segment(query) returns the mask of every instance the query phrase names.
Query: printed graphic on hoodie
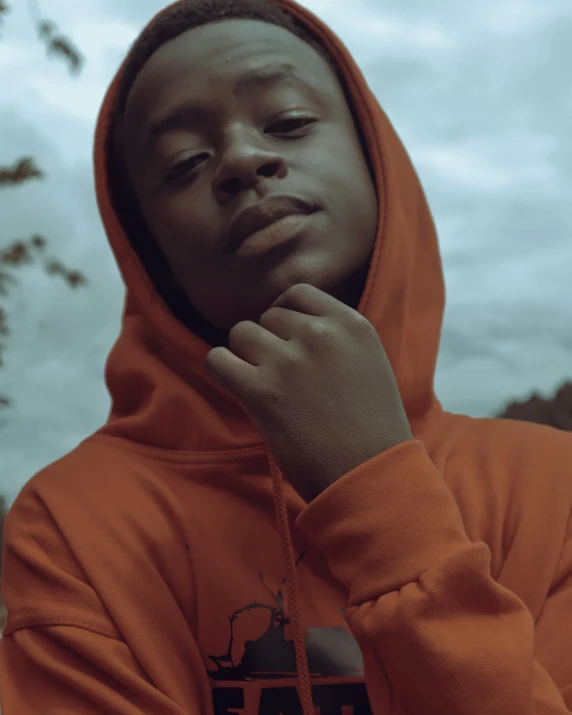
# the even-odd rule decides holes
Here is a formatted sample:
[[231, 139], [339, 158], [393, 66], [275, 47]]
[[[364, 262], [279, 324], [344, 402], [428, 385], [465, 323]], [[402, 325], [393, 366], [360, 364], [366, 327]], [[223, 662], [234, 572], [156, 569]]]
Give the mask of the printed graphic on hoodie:
[[[229, 616], [227, 652], [219, 655], [207, 655], [216, 667], [206, 669], [212, 681], [225, 681], [226, 687], [213, 686], [213, 703], [215, 715], [221, 715], [245, 708], [244, 688], [236, 683], [243, 681], [296, 679], [297, 675], [294, 645], [285, 635], [291, 619], [285, 613], [284, 595], [281, 587], [276, 594], [264, 583], [264, 575], [261, 571], [259, 579], [269, 594], [269, 601], [265, 603], [257, 601], [244, 605]], [[307, 628], [304, 640], [310, 673], [313, 683], [312, 690], [315, 704], [320, 707], [320, 715], [367, 715], [372, 713], [363, 679], [364, 671], [362, 653], [347, 624], [328, 627]], [[295, 685], [267, 686], [260, 689], [258, 713], [266, 715], [302, 715], [302, 710]], [[244, 615], [257, 610], [267, 613], [267, 629], [261, 634], [251, 640], [236, 641], [235, 630]], [[318, 679], [337, 678], [357, 678], [363, 682], [315, 684]], [[304, 558], [304, 551], [299, 558], [297, 564]], [[338, 612], [343, 616], [343, 608]]]

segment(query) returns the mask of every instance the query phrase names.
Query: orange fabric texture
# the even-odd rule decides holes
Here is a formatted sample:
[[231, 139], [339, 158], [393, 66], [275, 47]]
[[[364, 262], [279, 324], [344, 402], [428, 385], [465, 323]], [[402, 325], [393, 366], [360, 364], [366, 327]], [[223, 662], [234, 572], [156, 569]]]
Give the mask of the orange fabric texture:
[[94, 148], [97, 195], [102, 219], [127, 290], [122, 329], [105, 369], [113, 405], [107, 423], [71, 452], [29, 480], [6, 519], [2, 589], [9, 613], [0, 646], [0, 703], [3, 715], [189, 715], [256, 714], [385, 715], [564, 715], [572, 710], [572, 435], [529, 423], [473, 418], [445, 412], [434, 395], [433, 383], [444, 305], [444, 285], [436, 233], [420, 182], [400, 141], [346, 48], [324, 23], [292, 0], [278, 3], [310, 27], [330, 49], [345, 76], [366, 139], [378, 185], [380, 212], [375, 252], [359, 310], [375, 326], [393, 367], [415, 438], [361, 464], [307, 505], [284, 479], [238, 402], [208, 379], [203, 366], [210, 347], [171, 316], [127, 240], [109, 201], [104, 151], [117, 78], [110, 87], [100, 113]]

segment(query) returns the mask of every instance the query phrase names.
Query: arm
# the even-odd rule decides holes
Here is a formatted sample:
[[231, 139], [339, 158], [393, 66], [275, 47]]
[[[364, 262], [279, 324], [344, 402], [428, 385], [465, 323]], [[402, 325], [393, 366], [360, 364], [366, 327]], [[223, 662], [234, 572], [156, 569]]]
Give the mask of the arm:
[[66, 625], [52, 625], [19, 629], [0, 640], [0, 703], [2, 715], [29, 715], [67, 713], [82, 715], [148, 715], [198, 715], [199, 709], [196, 704], [185, 710], [166, 695], [158, 691], [147, 678], [125, 642], [116, 637], [82, 627]]
[[[408, 441], [378, 456], [339, 479], [317, 497], [298, 518], [297, 524], [327, 556], [333, 574], [348, 589], [349, 599], [345, 617], [363, 653], [367, 688], [374, 714], [384, 712], [387, 688], [381, 687], [388, 681], [396, 704], [408, 715], [431, 713], [447, 715], [566, 715], [572, 711], [572, 541], [567, 542], [562, 557], [560, 582], [546, 602], [535, 632], [533, 617], [518, 596], [492, 579], [490, 568], [491, 552], [484, 542], [469, 542], [456, 501], [419, 441]], [[551, 667], [550, 673], [538, 662], [538, 652]]]
[[149, 610], [149, 601], [141, 597], [142, 585], [130, 578], [122, 582], [114, 576], [114, 600], [126, 604], [132, 615], [133, 627], [126, 637], [110, 614], [118, 604], [104, 602], [76, 557], [81, 544], [99, 559], [99, 570], [108, 574], [121, 546], [119, 541], [103, 546], [80, 519], [85, 532], [69, 531], [54, 515], [54, 511], [34, 489], [25, 487], [10, 511], [5, 523], [2, 592], [7, 606], [8, 616], [0, 644], [0, 709], [3, 715], [59, 715], [65, 712], [84, 715], [196, 715], [211, 712], [212, 705], [208, 683], [197, 646], [189, 630], [181, 634], [176, 608], [166, 591], [163, 601], [155, 600], [156, 611]]

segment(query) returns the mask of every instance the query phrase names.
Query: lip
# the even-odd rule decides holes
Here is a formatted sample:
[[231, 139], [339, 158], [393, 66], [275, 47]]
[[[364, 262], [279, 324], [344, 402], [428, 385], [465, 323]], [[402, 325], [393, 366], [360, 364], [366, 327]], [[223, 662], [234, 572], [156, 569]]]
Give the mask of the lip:
[[242, 211], [232, 220], [226, 246], [227, 252], [236, 252], [249, 237], [288, 216], [297, 215], [307, 216], [319, 210], [316, 206], [298, 197], [292, 196], [275, 196], [266, 199]]
[[303, 231], [311, 217], [310, 215], [302, 214], [290, 214], [249, 235], [240, 245], [235, 251], [235, 255], [247, 259], [256, 259], [293, 240]]

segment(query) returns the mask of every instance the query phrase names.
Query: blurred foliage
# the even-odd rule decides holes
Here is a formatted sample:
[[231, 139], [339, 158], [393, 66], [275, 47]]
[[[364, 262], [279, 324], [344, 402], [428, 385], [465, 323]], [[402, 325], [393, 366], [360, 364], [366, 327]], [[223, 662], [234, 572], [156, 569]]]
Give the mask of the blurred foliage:
[[[7, 300], [11, 290], [19, 283], [15, 275], [17, 271], [37, 261], [41, 261], [44, 269], [48, 275], [61, 278], [72, 288], [77, 288], [87, 283], [87, 277], [79, 271], [69, 269], [60, 259], [46, 256], [47, 239], [41, 235], [34, 235], [26, 239], [11, 239], [0, 235], [0, 242], [9, 241], [7, 246], [0, 245], [0, 300], [4, 302], [0, 306], [0, 368], [4, 367], [3, 354], [10, 333]], [[27, 8], [40, 40], [45, 44], [48, 56], [53, 56], [65, 60], [71, 74], [78, 74], [83, 66], [84, 60], [69, 38], [61, 34], [54, 23], [43, 18], [37, 0], [27, 0]], [[33, 157], [26, 156], [15, 160], [12, 166], [0, 166], [0, 189], [12, 191], [32, 180], [40, 180], [46, 177], [45, 172], [37, 166]], [[4, 0], [0, 0], [0, 30], [11, 8]], [[0, 394], [0, 408], [9, 406], [13, 403], [6, 394]]]
[[38, 33], [41, 39], [45, 42], [48, 54], [54, 55], [58, 55], [66, 60], [71, 73], [78, 74], [83, 63], [82, 57], [67, 38], [58, 34], [56, 25], [48, 21], [40, 21], [38, 24]]
[[[10, 239], [0, 235], [0, 242], [6, 240], [10, 243], [3, 248], [0, 244], [0, 300], [7, 298], [11, 290], [18, 282], [14, 273], [25, 266], [40, 260], [48, 275], [61, 277], [72, 289], [87, 283], [87, 279], [80, 271], [68, 269], [60, 259], [46, 256], [47, 239], [40, 235], [34, 235], [27, 239]], [[78, 74], [83, 65], [83, 58], [68, 38], [61, 34], [54, 23], [42, 18], [39, 5], [37, 0], [28, 0], [27, 5], [28, 11], [41, 41], [45, 44], [48, 56], [59, 57], [66, 62], [71, 74]], [[24, 157], [15, 160], [12, 166], [0, 166], [0, 189], [12, 191], [29, 181], [45, 178], [45, 173], [37, 166], [33, 157]], [[0, 305], [0, 369], [3, 365], [2, 352], [10, 332], [8, 324], [8, 309], [4, 300], [4, 305]], [[5, 498], [0, 495], [0, 573], [2, 564], [3, 531], [5, 515], [7, 508]], [[4, 22], [12, 8], [4, 0], [0, 0], [0, 32], [4, 27]], [[7, 407], [12, 403], [6, 394], [0, 394], [0, 407]], [[0, 597], [0, 629], [2, 628], [5, 616], [4, 606]]]
[[[3, 496], [0, 496], [0, 575], [2, 570], [3, 539], [4, 522], [7, 511], [7, 507], [5, 499]], [[6, 612], [4, 604], [0, 593], [0, 630], [3, 628], [6, 616]]]
[[[10, 332], [7, 299], [11, 291], [18, 283], [16, 273], [26, 266], [39, 261], [48, 275], [61, 278], [73, 289], [86, 284], [88, 279], [79, 270], [70, 270], [59, 258], [47, 256], [47, 239], [41, 235], [34, 235], [26, 239], [14, 239], [0, 235], [0, 301], [4, 300], [0, 307], [0, 370], [3, 366], [3, 350]], [[42, 17], [38, 0], [27, 0], [27, 8], [40, 40], [46, 47], [48, 56], [63, 59], [72, 75], [78, 75], [83, 65], [83, 58], [70, 40], [60, 33], [56, 25]], [[0, 166], [0, 190], [13, 191], [30, 181], [46, 179], [46, 173], [38, 167], [33, 157], [26, 156], [15, 160], [11, 166]], [[0, 495], [0, 574], [2, 566], [3, 534], [4, 520], [7, 509], [5, 498]], [[4, 0], [0, 0], [0, 32], [11, 8]], [[0, 394], [0, 408], [9, 406], [12, 402], [6, 394]], [[5, 609], [0, 596], [0, 630], [3, 626], [5, 617]], [[8, 245], [1, 245], [6, 240]]]
[[510, 402], [497, 417], [508, 419], [527, 421], [550, 426], [565, 431], [572, 431], [572, 381], [566, 381], [558, 388], [553, 398], [544, 399], [534, 392], [527, 400]]
[[[39, 0], [27, 0], [27, 8], [40, 40], [45, 44], [48, 55], [58, 56], [67, 62], [69, 70], [72, 74], [79, 74], [85, 60], [69, 38], [60, 33], [56, 24], [42, 17], [39, 5]], [[7, 4], [5, 0], [0, 0], [0, 29], [2, 29], [4, 20], [11, 10], [11, 6]]]

